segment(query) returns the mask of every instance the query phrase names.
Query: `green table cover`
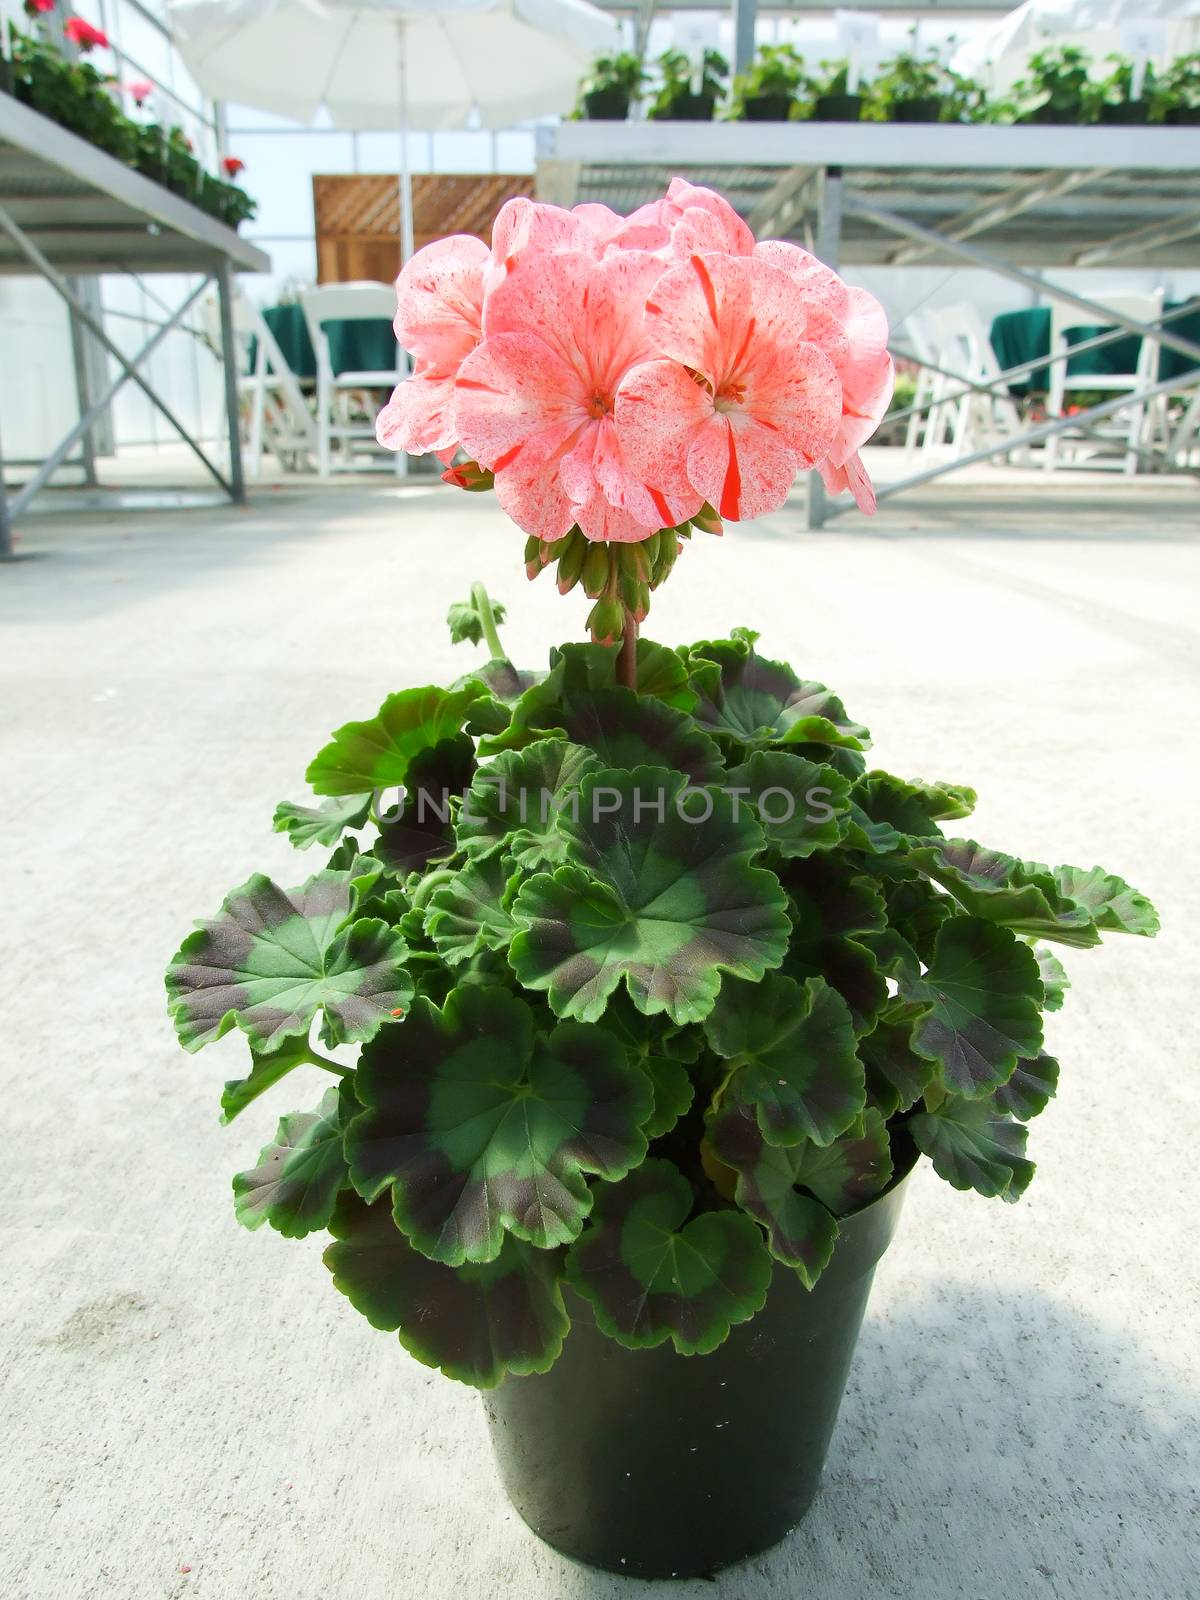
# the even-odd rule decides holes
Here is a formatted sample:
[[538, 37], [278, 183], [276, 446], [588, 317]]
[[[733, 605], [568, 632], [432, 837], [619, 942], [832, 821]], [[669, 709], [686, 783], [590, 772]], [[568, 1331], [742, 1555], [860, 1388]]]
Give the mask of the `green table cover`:
[[[325, 324], [329, 339], [332, 364], [336, 375], [349, 371], [375, 371], [394, 370], [396, 362], [396, 343], [390, 321], [381, 318], [349, 321], [331, 320]], [[316, 378], [316, 359], [302, 307], [296, 303], [267, 308], [263, 315], [293, 373], [299, 378]]]
[[[991, 324], [990, 340], [1002, 371], [1050, 353], [1051, 311], [1046, 306], [998, 314]], [[1070, 376], [1125, 374], [1135, 371], [1141, 342], [1135, 334], [1068, 360], [1067, 369]], [[1167, 313], [1187, 307], [1166, 326], [1200, 345], [1200, 301], [1168, 303]], [[1194, 369], [1200, 362], [1172, 349], [1160, 349], [1159, 378], [1171, 378]], [[1048, 391], [1051, 368], [1041, 367], [1007, 385], [1013, 394]], [[1068, 343], [1080, 343], [1111, 330], [1108, 326], [1081, 326], [1067, 331]]]

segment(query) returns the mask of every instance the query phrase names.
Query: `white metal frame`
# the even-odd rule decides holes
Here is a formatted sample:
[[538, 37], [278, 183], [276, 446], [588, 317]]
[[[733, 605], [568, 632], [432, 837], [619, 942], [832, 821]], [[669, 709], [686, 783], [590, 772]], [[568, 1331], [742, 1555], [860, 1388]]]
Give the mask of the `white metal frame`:
[[[241, 291], [235, 291], [233, 310], [234, 333], [238, 348], [239, 396], [249, 398], [248, 434], [244, 454], [247, 476], [260, 477], [263, 454], [268, 447], [286, 471], [305, 470], [317, 453], [317, 432], [314, 417], [294, 373], [260, 310]], [[210, 296], [204, 307], [209, 337], [215, 349], [220, 349], [219, 302]]]
[[[1147, 425], [1155, 420], [1166, 399], [1155, 402], [1151, 408], [1135, 397], [1157, 377], [1160, 348], [1157, 340], [1142, 339], [1134, 372], [1106, 374], [1071, 374], [1068, 369], [1072, 352], [1068, 333], [1079, 326], [1079, 316], [1058, 303], [1051, 307], [1050, 334], [1051, 352], [1064, 357], [1054, 362], [1046, 407], [1052, 417], [1062, 416], [1068, 395], [1082, 391], [1130, 395], [1129, 409], [1114, 421], [1113, 429], [1095, 429], [1090, 439], [1118, 438], [1125, 446], [1119, 461], [1126, 476], [1136, 475], [1147, 443]], [[1146, 324], [1157, 324], [1163, 316], [1164, 291], [1131, 292], [1119, 289], [1111, 292], [1099, 291], [1096, 298], [1109, 308]], [[1080, 458], [1079, 446], [1090, 440], [1076, 441], [1066, 432], [1048, 439], [1043, 451], [1043, 468], [1054, 471], [1066, 451], [1071, 458]]]
[[[0, 457], [0, 561], [13, 559], [12, 524], [79, 445], [89, 482], [95, 482], [91, 436], [121, 386], [132, 381], [144, 392], [233, 502], [245, 502], [245, 487], [238, 423], [238, 390], [233, 312], [234, 270], [269, 271], [270, 258], [210, 217], [10, 96], [0, 98], [0, 273], [42, 277], [65, 303], [71, 318], [81, 416], [18, 492], [8, 495]], [[217, 288], [229, 460], [228, 475], [217, 467], [141, 370], [166, 335], [178, 326], [211, 283]], [[136, 353], [128, 357], [108, 335], [96, 307], [80, 294], [76, 279], [109, 272], [197, 274], [199, 280]], [[83, 347], [86, 334], [120, 369], [97, 397], [91, 395]]]
[[[318, 474], [327, 478], [334, 470], [354, 470], [359, 464], [354, 459], [354, 441], [375, 443], [375, 423], [357, 424], [350, 422], [349, 407], [353, 392], [393, 387], [406, 375], [406, 357], [397, 345], [395, 366], [388, 369], [334, 372], [326, 322], [391, 320], [396, 306], [394, 288], [374, 281], [325, 285], [303, 292], [301, 302], [317, 361], [316, 418]], [[386, 463], [397, 476], [406, 476], [408, 460], [404, 452], [395, 452]], [[343, 448], [335, 456], [335, 445]]]

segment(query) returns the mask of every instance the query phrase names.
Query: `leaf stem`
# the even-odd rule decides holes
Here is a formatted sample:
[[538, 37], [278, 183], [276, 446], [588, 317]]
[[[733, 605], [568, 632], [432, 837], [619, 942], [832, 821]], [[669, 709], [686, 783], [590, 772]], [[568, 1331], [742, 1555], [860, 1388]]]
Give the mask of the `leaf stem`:
[[352, 1077], [354, 1069], [342, 1065], [325, 1056], [309, 1047], [308, 1052], [308, 1063], [328, 1071], [342, 1078]]
[[616, 668], [616, 679], [618, 683], [636, 691], [637, 675], [637, 656], [638, 622], [630, 612], [625, 611], [624, 630]]
[[471, 588], [471, 598], [480, 618], [485, 642], [490, 654], [488, 659], [505, 661], [508, 659], [501, 643], [490, 598], [483, 584], [475, 581]]

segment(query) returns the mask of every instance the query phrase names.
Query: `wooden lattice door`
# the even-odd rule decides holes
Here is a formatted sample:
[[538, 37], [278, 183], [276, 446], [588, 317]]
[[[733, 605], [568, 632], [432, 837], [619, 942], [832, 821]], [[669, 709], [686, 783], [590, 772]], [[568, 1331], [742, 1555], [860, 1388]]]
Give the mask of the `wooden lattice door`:
[[[400, 220], [397, 176], [387, 174], [313, 175], [313, 187], [318, 275], [320, 284], [369, 280], [389, 282], [397, 275], [400, 251]], [[491, 226], [499, 209], [509, 197], [533, 194], [533, 177], [527, 174], [432, 174], [414, 176], [412, 181], [415, 248], [451, 234], [472, 234], [490, 243]]]

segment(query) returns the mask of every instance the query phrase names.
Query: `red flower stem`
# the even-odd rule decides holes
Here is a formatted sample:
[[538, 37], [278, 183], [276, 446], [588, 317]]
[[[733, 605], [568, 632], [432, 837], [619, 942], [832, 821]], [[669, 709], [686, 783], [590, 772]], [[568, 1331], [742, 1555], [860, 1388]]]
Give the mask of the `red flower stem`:
[[637, 621], [632, 614], [626, 611], [622, 642], [617, 662], [616, 677], [618, 683], [636, 691], [636, 650], [639, 626]]

